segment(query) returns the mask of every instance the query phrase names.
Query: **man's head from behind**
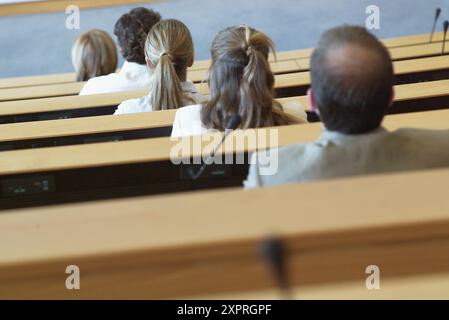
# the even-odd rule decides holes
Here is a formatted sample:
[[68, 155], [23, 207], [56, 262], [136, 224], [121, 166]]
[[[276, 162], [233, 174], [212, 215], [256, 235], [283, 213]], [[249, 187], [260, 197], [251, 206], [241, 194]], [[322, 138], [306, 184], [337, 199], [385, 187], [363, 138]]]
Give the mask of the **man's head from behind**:
[[335, 131], [347, 134], [362, 134], [377, 129], [380, 125], [387, 109], [391, 104], [393, 96], [393, 89], [394, 73], [390, 55], [387, 49], [371, 34], [362, 27], [343, 26], [332, 29], [323, 34], [312, 56], [311, 64], [312, 86], [309, 96], [312, 109], [317, 109], [327, 130]]
[[124, 59], [129, 62], [134, 62], [142, 65], [146, 65], [144, 49], [147, 35], [153, 26], [161, 20], [161, 16], [158, 12], [142, 7], [132, 9], [129, 13], [122, 15], [116, 23], [114, 29], [114, 33], [117, 37], [119, 46]]

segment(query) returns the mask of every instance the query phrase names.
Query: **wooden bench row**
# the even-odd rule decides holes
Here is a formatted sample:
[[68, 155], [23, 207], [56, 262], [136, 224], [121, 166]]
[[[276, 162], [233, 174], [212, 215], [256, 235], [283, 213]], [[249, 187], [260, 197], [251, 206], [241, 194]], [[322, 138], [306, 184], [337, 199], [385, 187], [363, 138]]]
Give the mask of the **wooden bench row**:
[[[306, 296], [316, 294], [316, 288], [345, 287], [354, 296], [366, 280], [365, 267], [372, 264], [378, 265], [387, 284], [402, 281], [399, 291], [410, 293], [410, 282], [401, 278], [426, 275], [431, 278], [425, 284], [443, 281], [449, 270], [447, 231], [449, 224], [449, 205], [444, 196], [449, 171], [445, 169], [423, 172], [347, 179], [253, 191], [229, 190], [183, 195], [117, 200], [117, 198], [162, 194], [174, 192], [240, 186], [247, 173], [247, 165], [219, 165], [210, 167], [201, 180], [193, 180], [189, 174], [192, 165], [175, 165], [170, 161], [175, 141], [164, 138], [5, 152], [0, 159], [1, 210], [0, 229], [4, 241], [0, 242], [0, 298], [167, 298], [216, 297], [272, 289], [277, 285], [260, 255], [261, 243], [275, 235], [288, 247], [289, 284]], [[5, 141], [18, 141], [24, 138], [47, 138], [53, 135], [78, 136], [82, 133], [98, 134], [106, 128], [120, 140], [121, 130], [165, 129], [167, 134], [175, 111], [166, 111], [144, 114], [47, 121], [36, 123], [5, 125]], [[413, 100], [415, 104], [432, 101], [447, 102], [449, 80], [396, 86], [397, 102]], [[385, 128], [392, 130], [402, 127], [449, 129], [449, 110], [386, 117]], [[278, 127], [279, 141], [265, 147], [273, 147], [315, 140], [321, 130], [318, 124]], [[90, 277], [82, 278], [83, 291], [65, 290], [65, 267], [75, 264]], [[239, 131], [233, 134], [225, 147], [226, 151], [238, 154], [254, 151], [251, 147], [234, 148], [227, 145], [247, 133]], [[101, 199], [116, 199], [108, 201], [6, 211], [5, 210], [54, 204], [91, 201]], [[181, 157], [197, 158], [201, 155], [198, 151], [191, 151]], [[88, 137], [91, 142], [100, 142], [102, 137]], [[305, 104], [304, 96], [291, 98]], [[346, 281], [357, 281], [359, 285], [346, 285]], [[386, 200], [384, 194], [395, 195]]]
[[[61, 119], [90, 117], [94, 116], [111, 115], [121, 101], [131, 98], [141, 97], [145, 92], [140, 91], [123, 93], [102, 94], [86, 96], [48, 98], [32, 100], [5, 102], [0, 103], [0, 121], [3, 125], [24, 122], [45, 122], [43, 132], [54, 132], [52, 128], [52, 124], [45, 121]], [[437, 81], [433, 81], [395, 86], [395, 105], [389, 110], [393, 113], [408, 112], [424, 110], [433, 110], [443, 108], [449, 106], [449, 80], [441, 80]], [[278, 99], [284, 104], [295, 102], [305, 110], [308, 108], [306, 96], [294, 96], [292, 97]], [[173, 117], [173, 111], [169, 111], [165, 123], [171, 125]], [[293, 95], [297, 88], [293, 87], [283, 89], [290, 89]], [[4, 131], [10, 132], [13, 136], [17, 131], [12, 129]], [[6, 128], [26, 128], [19, 125], [17, 126], [11, 126]], [[6, 132], [4, 137], [12, 138]], [[70, 123], [72, 123], [77, 127], [77, 120]], [[55, 123], [56, 127], [62, 127]]]
[[[291, 298], [295, 300], [445, 300], [449, 299], [449, 272], [431, 272], [429, 273], [413, 275], [388, 277], [384, 279], [381, 278], [381, 290], [368, 290], [362, 277], [356, 280], [310, 285], [294, 286], [290, 291]], [[276, 300], [284, 299], [285, 295], [277, 288], [270, 288], [272, 289], [249, 290], [234, 292], [223, 292], [214, 294], [202, 295], [192, 297], [193, 300]]]
[[[2, 236], [0, 262], [0, 299], [143, 299], [237, 297], [248, 291], [276, 290], [277, 284], [271, 268], [261, 254], [263, 244], [275, 237], [287, 248], [284, 257], [288, 272], [288, 283], [307, 297], [326, 298], [341, 292], [337, 289], [347, 288], [339, 298], [366, 290], [366, 266], [377, 265], [381, 273], [381, 290], [371, 295], [391, 298], [391, 284], [399, 283], [403, 297], [410, 297], [410, 290], [424, 288], [425, 292], [413, 292], [413, 298], [439, 297], [447, 298], [448, 289], [434, 285], [438, 278], [447, 283], [449, 268], [449, 201], [447, 195], [448, 169], [335, 180], [243, 192], [239, 189], [170, 196], [118, 200], [9, 211], [0, 214], [0, 228]], [[67, 290], [65, 269], [70, 265], [79, 266], [82, 290]], [[332, 292], [317, 292], [317, 288], [333, 288]], [[420, 285], [411, 282], [418, 277], [424, 278]], [[352, 280], [352, 286], [345, 285]]]
[[[75, 82], [75, 73], [68, 73], [45, 75], [4, 78], [0, 78], [0, 88], [13, 88], [44, 85], [67, 83]], [[298, 63], [289, 60], [309, 58], [313, 50], [312, 48], [304, 49], [281, 52], [277, 53], [278, 63], [274, 63], [275, 61], [274, 56], [269, 56], [272, 63], [272, 68], [274, 73], [282, 73], [293, 72], [308, 69], [308, 63], [301, 61]], [[408, 36], [386, 39], [382, 41], [388, 48], [405, 48], [403, 47], [427, 44], [430, 37], [429, 33], [418, 35]], [[205, 69], [209, 68], [210, 60], [199, 61], [191, 68], [190, 77], [192, 81], [202, 81], [205, 77]], [[434, 42], [439, 43], [442, 41], [443, 35], [442, 31], [434, 34]]]
[[[10, 78], [4, 78], [0, 79], [0, 89], [6, 89], [10, 88], [23, 89], [27, 87], [32, 87], [45, 85], [68, 84], [78, 83], [81, 88], [84, 86], [85, 82], [76, 82], [74, 73], [63, 73], [61, 74], [56, 74], [40, 76], [34, 76]], [[294, 60], [276, 61], [270, 62], [271, 69], [274, 74], [280, 74], [300, 71], [301, 69], [297, 62]], [[198, 68], [200, 69], [190, 68], [189, 71], [189, 79], [194, 82], [201, 82], [207, 78], [207, 68]], [[118, 72], [121, 69], [117, 69]]]
[[[72, 106], [76, 105], [82, 108], [89, 106], [117, 105], [122, 101], [132, 98], [141, 97], [148, 93], [144, 90], [104, 94], [100, 95], [91, 95], [83, 97], [72, 97], [52, 99], [33, 99], [33, 101], [28, 101], [24, 100], [0, 102], [0, 115], [4, 116], [14, 114], [31, 113], [27, 110], [32, 109], [38, 111], [50, 110], [56, 105], [61, 105], [57, 108], [63, 109], [66, 106]], [[398, 84], [432, 80], [444, 79], [448, 77], [449, 68], [448, 64], [449, 60], [444, 57], [436, 57], [406, 61], [406, 63], [402, 62], [397, 62], [395, 66]], [[276, 87], [278, 92], [278, 96], [299, 95], [304, 94], [310, 83], [310, 73], [306, 72], [276, 75]], [[2, 96], [4, 100], [24, 98], [35, 98], [41, 96], [61, 95], [69, 94], [71, 92], [72, 83], [68, 85], [70, 90], [66, 91], [66, 85], [36, 87], [25, 95], [21, 90], [5, 90], [8, 94]], [[206, 84], [198, 84], [200, 92], [207, 94], [208, 89]]]
[[[0, 183], [2, 190], [0, 201], [0, 208], [5, 209], [59, 203], [75, 202], [107, 198], [125, 197], [236, 186], [241, 186], [248, 170], [247, 161], [242, 164], [230, 165], [215, 164], [208, 168], [201, 179], [196, 180], [192, 179], [192, 164], [178, 165], [171, 160], [178, 159], [199, 159], [206, 150], [193, 148], [201, 143], [205, 146], [213, 142], [211, 138], [218, 139], [222, 136], [218, 133], [206, 139], [189, 141], [195, 137], [186, 138], [187, 149], [179, 150], [179, 141], [168, 138], [158, 138], [102, 143], [2, 152], [0, 159]], [[244, 131], [236, 131], [229, 138], [223, 149], [227, 152], [245, 156], [256, 148], [262, 149], [312, 141], [319, 136], [321, 129], [320, 123], [307, 125], [294, 125], [269, 129], [259, 129], [254, 131], [268, 139], [265, 145], [239, 145], [238, 141], [252, 132]], [[405, 127], [440, 129], [449, 129], [449, 110], [427, 112], [388, 116], [383, 125], [390, 130]], [[269, 133], [277, 133], [278, 141], [270, 141]]]
[[[417, 82], [432, 79], [430, 80], [449, 79], [449, 59], [445, 56], [432, 57], [400, 61], [394, 62], [395, 72], [398, 84], [403, 83]], [[0, 101], [11, 101], [29, 99], [35, 99], [45, 97], [52, 97], [78, 95], [84, 84], [83, 82], [75, 82], [71, 83], [67, 83], [37, 86], [22, 88], [0, 89]], [[281, 90], [281, 88], [297, 87], [297, 94], [304, 94], [310, 84], [310, 71], [299, 71], [299, 67], [294, 70], [292, 66], [289, 73], [276, 74], [276, 87], [278, 88], [279, 94], [284, 95], [289, 93]], [[193, 73], [189, 73], [189, 78], [196, 83], [201, 93], [208, 94], [208, 89], [207, 84], [200, 82], [207, 78], [207, 71], [198, 71]], [[148, 90], [139, 90], [143, 92]], [[295, 64], [295, 61], [290, 62]]]
[[[138, 139], [168, 136], [170, 135], [174, 118], [175, 110], [162, 111], [115, 116], [110, 115], [89, 117], [8, 124], [3, 125], [3, 134], [0, 138], [0, 151], [57, 146], [100, 142]], [[408, 85], [396, 86], [395, 103], [389, 113], [400, 113], [406, 111], [421, 111], [446, 108], [449, 104], [449, 93], [446, 89], [449, 85], [449, 80], [430, 82]], [[298, 112], [295, 108], [307, 109], [307, 99], [304, 95], [296, 97], [278, 99], [284, 106], [284, 110], [294, 115]]]

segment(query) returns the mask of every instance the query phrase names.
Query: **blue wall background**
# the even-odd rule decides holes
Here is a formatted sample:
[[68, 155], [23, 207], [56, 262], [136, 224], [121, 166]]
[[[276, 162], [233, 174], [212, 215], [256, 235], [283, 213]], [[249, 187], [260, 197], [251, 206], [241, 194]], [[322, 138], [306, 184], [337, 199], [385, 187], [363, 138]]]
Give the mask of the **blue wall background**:
[[[381, 11], [381, 29], [373, 32], [381, 38], [429, 32], [436, 7], [441, 7], [444, 13], [437, 28], [442, 29], [442, 18], [449, 19], [449, 0], [168, 0], [164, 2], [141, 4], [157, 10], [166, 18], [177, 18], [185, 22], [191, 29], [195, 42], [197, 59], [208, 59], [210, 43], [217, 32], [225, 27], [244, 23], [255, 27], [269, 34], [276, 43], [278, 50], [289, 50], [314, 46], [320, 33], [326, 29], [344, 23], [363, 25], [366, 19], [365, 8], [370, 5], [377, 5]], [[71, 45], [78, 34], [92, 28], [103, 29], [111, 33], [115, 22], [121, 15], [137, 5], [133, 5], [87, 10], [81, 10], [81, 30], [67, 30], [65, 26], [66, 13], [55, 13], [6, 17], [0, 17], [0, 77], [44, 74], [66, 72], [72, 71], [70, 56]]]

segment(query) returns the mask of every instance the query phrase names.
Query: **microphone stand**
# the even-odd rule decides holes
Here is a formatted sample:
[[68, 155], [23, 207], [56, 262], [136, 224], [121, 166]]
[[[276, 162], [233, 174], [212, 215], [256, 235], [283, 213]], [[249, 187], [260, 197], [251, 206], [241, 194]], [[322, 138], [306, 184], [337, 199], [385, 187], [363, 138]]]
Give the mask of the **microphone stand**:
[[267, 238], [261, 245], [261, 253], [262, 257], [269, 266], [276, 281], [280, 290], [280, 295], [282, 300], [293, 300], [294, 296], [289, 283], [287, 271], [287, 261], [286, 257], [287, 253], [285, 248], [281, 240], [276, 238]]
[[225, 131], [225, 132], [220, 142], [215, 148], [211, 154], [210, 153], [207, 159], [196, 173], [195, 174], [193, 168], [190, 168], [189, 172], [193, 180], [196, 180], [201, 177], [204, 171], [209, 164], [209, 163], [214, 156], [224, 143], [229, 134], [234, 130], [240, 125], [241, 119], [240, 115], [236, 114], [233, 114], [229, 117], [228, 122]]

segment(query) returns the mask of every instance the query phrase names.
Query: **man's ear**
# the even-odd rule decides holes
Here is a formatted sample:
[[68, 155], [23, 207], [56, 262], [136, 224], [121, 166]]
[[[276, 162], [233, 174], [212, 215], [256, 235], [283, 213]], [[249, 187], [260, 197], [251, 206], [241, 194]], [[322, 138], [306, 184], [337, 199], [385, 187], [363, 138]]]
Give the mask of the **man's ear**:
[[392, 87], [391, 94], [390, 103], [389, 107], [390, 107], [394, 104], [395, 96], [396, 95], [394, 87]]
[[193, 66], [194, 62], [194, 57], [193, 55], [188, 59], [187, 63], [187, 67], [189, 68]]
[[317, 114], [319, 114], [319, 112], [315, 97], [313, 92], [312, 88], [309, 88], [307, 92], [308, 104], [307, 112], [308, 111], [313, 112]]

